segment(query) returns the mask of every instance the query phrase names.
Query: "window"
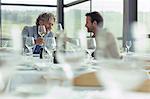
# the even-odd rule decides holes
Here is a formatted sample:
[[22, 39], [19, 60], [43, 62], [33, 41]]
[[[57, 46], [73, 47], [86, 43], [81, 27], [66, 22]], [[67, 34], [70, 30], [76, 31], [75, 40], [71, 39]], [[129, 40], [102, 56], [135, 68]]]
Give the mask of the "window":
[[[92, 11], [97, 11], [101, 13], [104, 19], [104, 27], [106, 28], [115, 35], [116, 38], [121, 37], [122, 39], [123, 31], [123, 0], [92, 0]], [[122, 47], [122, 41], [123, 40], [119, 41], [121, 40], [118, 40], [119, 46]]]
[[85, 23], [85, 13], [89, 12], [90, 10], [90, 2], [89, 1], [76, 5], [66, 8], [64, 10], [65, 14], [64, 12], [65, 17], [64, 15], [65, 32], [66, 31], [68, 36], [71, 37], [76, 37], [78, 32], [81, 30], [85, 30], [86, 32]]
[[[137, 42], [136, 47], [137, 51], [140, 51], [145, 53], [149, 53], [150, 51], [150, 43], [149, 45], [150, 39], [148, 38], [142, 38], [145, 34], [146, 35], [150, 34], [150, 8], [149, 4], [150, 2], [147, 0], [138, 0], [138, 20], [140, 27], [136, 27], [138, 28], [137, 31], [138, 29], [140, 30], [135, 33], [136, 35], [137, 36], [142, 37], [137, 40], [140, 42]], [[142, 44], [142, 49], [141, 47]], [[143, 36], [141, 36], [142, 34]]]
[[17, 27], [19, 31], [22, 31], [23, 27], [27, 25], [28, 26], [35, 25], [35, 23], [36, 19], [41, 12], [51, 12], [55, 14], [56, 16], [56, 8], [42, 7], [33, 7], [17, 6], [6, 6], [4, 5], [0, 8], [2, 8], [1, 10], [2, 18], [1, 23], [2, 21], [2, 37], [6, 39], [10, 39], [11, 37], [11, 31], [13, 27]]
[[150, 17], [150, 8], [149, 4], [150, 2], [147, 0], [138, 0], [138, 22], [139, 22], [145, 25], [149, 32], [150, 30], [150, 21], [149, 23]]

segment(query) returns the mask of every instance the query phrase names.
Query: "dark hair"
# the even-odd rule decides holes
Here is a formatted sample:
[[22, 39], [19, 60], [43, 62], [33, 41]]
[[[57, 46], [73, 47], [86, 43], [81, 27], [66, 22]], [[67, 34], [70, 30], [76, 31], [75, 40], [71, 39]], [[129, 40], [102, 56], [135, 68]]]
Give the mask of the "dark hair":
[[36, 20], [36, 25], [39, 25], [39, 21], [42, 20], [43, 21], [47, 21], [51, 18], [53, 18], [55, 22], [55, 18], [54, 14], [50, 13], [43, 13], [41, 14], [40, 14]]
[[95, 20], [97, 23], [97, 24], [103, 26], [103, 18], [99, 12], [93, 11], [95, 12], [86, 13], [85, 17], [86, 16], [92, 17], [91, 18], [91, 19], [92, 24]]

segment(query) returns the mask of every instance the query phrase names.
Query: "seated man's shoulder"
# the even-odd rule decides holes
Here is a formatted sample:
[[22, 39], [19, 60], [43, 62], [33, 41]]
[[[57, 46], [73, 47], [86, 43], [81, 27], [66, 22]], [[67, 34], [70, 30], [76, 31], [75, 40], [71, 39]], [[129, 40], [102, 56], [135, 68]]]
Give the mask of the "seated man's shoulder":
[[47, 36], [50, 37], [55, 37], [55, 33], [51, 31], [52, 32], [49, 32]]
[[113, 33], [109, 31], [107, 31], [104, 33], [108, 36], [113, 36]]
[[112, 39], [114, 39], [115, 38], [113, 33], [111, 32], [106, 32], [107, 38]]
[[23, 29], [24, 30], [28, 28], [28, 26], [24, 26]]
[[27, 31], [36, 30], [36, 26], [24, 26], [23, 30], [29, 30]]
[[36, 26], [25, 26], [22, 28], [27, 29], [36, 28]]

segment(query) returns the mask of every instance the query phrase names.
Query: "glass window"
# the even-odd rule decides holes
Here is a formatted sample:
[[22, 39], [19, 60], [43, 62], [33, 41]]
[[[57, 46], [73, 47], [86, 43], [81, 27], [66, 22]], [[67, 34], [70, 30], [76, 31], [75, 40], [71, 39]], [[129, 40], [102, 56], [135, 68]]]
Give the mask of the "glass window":
[[46, 4], [55, 5], [57, 4], [57, 0], [1, 0], [2, 3], [15, 3], [28, 4], [45, 4], [48, 5]]
[[[138, 42], [137, 42], [136, 47], [138, 51], [141, 51], [145, 53], [149, 53], [150, 51], [150, 46], [149, 42], [150, 44], [150, 39], [148, 38], [143, 38], [145, 35], [150, 34], [150, 9], [149, 2], [150, 4], [149, 0], [138, 0], [138, 22], [140, 26], [138, 27], [136, 27], [138, 31], [135, 33], [138, 38], [139, 36], [139, 40], [137, 37], [137, 41], [140, 41]], [[142, 49], [141, 47], [142, 44]], [[142, 35], [144, 36], [141, 36]]]
[[77, 5], [75, 5], [64, 9], [64, 11], [65, 12], [64, 15], [65, 15], [64, 18], [65, 31], [66, 31], [68, 36], [71, 37], [76, 37], [78, 31], [79, 32], [81, 30], [85, 30], [86, 32], [85, 23], [85, 13], [89, 12], [90, 10], [90, 2], [88, 1]]
[[150, 17], [150, 8], [149, 4], [150, 2], [147, 0], [138, 0], [138, 22], [139, 22], [145, 25], [149, 32], [150, 30], [150, 21], [149, 23]]
[[[97, 11], [101, 13], [104, 19], [104, 27], [106, 28], [115, 35], [116, 39], [118, 37], [122, 37], [123, 31], [123, 0], [92, 0], [92, 11]], [[119, 44], [121, 48], [122, 46], [122, 41], [123, 40], [119, 41]]]
[[11, 34], [12, 28], [14, 27], [18, 27], [16, 28], [20, 31], [22, 31], [23, 27], [26, 26], [30, 26], [35, 25], [36, 18], [37, 18], [40, 13], [45, 12], [51, 12], [55, 14], [56, 16], [56, 8], [42, 7], [33, 7], [17, 6], [3, 6], [1, 7], [2, 21], [1, 19], [2, 23], [2, 37], [5, 38], [10, 39], [12, 35]]

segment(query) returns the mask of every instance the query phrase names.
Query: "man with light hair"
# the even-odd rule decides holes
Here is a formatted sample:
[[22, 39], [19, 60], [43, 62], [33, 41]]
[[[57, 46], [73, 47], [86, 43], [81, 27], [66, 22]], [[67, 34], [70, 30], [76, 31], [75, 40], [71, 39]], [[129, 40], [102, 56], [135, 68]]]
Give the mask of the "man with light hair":
[[[55, 16], [51, 13], [43, 13], [41, 14], [40, 14], [36, 20], [36, 25], [32, 26], [25, 26], [22, 32], [23, 40], [23, 44], [25, 49], [27, 49], [25, 45], [25, 38], [28, 37], [33, 37], [35, 42], [35, 45], [39, 47], [40, 49], [41, 45], [43, 45], [45, 42], [46, 44], [45, 39], [49, 37], [54, 38], [54, 33], [51, 31], [53, 26], [55, 22]], [[38, 30], [39, 26], [45, 27], [44, 28], [45, 32], [44, 33], [42, 36], [38, 33]], [[39, 51], [37, 48], [37, 53], [39, 53]]]

